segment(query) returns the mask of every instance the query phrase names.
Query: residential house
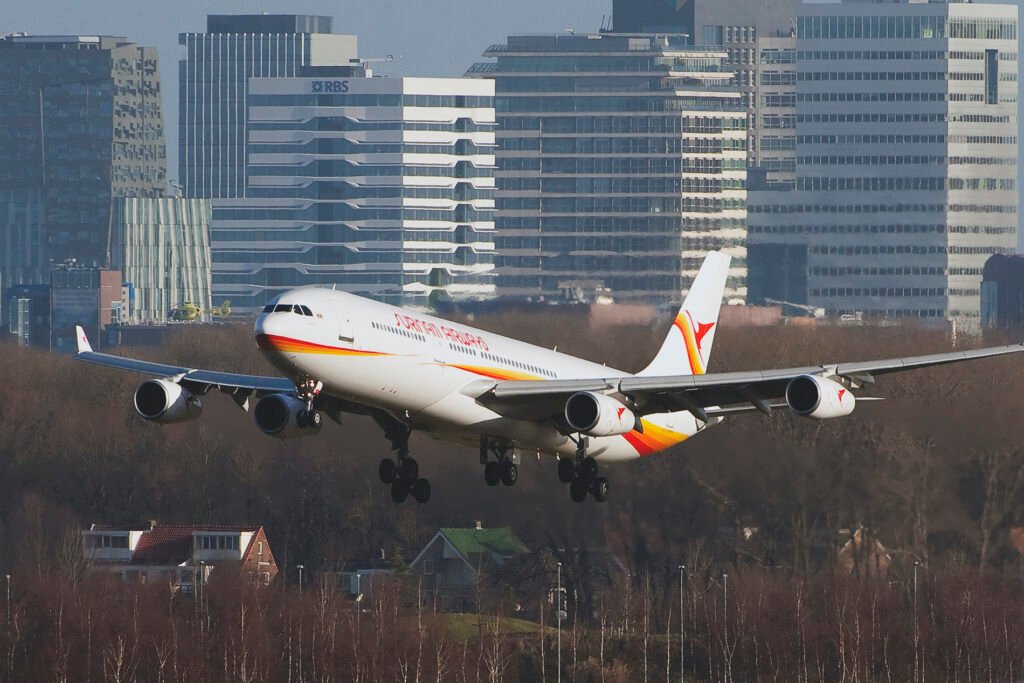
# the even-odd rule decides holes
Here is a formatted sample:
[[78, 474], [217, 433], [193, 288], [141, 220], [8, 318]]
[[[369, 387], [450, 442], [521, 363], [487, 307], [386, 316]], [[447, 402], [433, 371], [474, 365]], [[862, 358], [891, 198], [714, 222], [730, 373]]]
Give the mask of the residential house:
[[441, 528], [409, 565], [413, 576], [421, 577], [421, 589], [436, 603], [438, 611], [457, 612], [469, 612], [475, 609], [483, 571], [501, 568], [515, 558], [527, 555], [530, 551], [509, 527], [486, 529], [478, 522], [474, 528]]
[[268, 585], [279, 571], [262, 526], [149, 524], [145, 529], [93, 525], [82, 533], [84, 558], [90, 570], [119, 576], [126, 581], [152, 582], [166, 581], [182, 592], [192, 592], [197, 582], [205, 583], [216, 568], [232, 568], [255, 581]]

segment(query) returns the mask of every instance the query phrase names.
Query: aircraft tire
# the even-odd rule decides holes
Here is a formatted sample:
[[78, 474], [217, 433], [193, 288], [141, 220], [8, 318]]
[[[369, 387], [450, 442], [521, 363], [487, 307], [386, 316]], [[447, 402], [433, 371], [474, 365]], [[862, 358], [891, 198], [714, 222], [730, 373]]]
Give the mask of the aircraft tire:
[[319, 412], [315, 410], [308, 414], [307, 423], [308, 427], [316, 429], [322, 427], [323, 417]]
[[575, 465], [571, 458], [559, 458], [557, 468], [559, 480], [563, 483], [570, 483], [573, 481], [575, 474]]
[[398, 477], [398, 469], [393, 459], [385, 458], [380, 462], [379, 469], [379, 476], [382, 483], [387, 484], [392, 484]]
[[494, 461], [491, 461], [486, 463], [484, 470], [484, 478], [488, 486], [496, 486], [502, 481], [502, 470], [500, 464]]
[[391, 494], [392, 500], [396, 503], [404, 503], [407, 499], [410, 492], [409, 482], [397, 478], [391, 485]]
[[585, 481], [581, 479], [574, 479], [570, 485], [570, 496], [574, 503], [581, 503], [586, 499], [588, 492], [588, 487]]
[[516, 464], [510, 461], [505, 461], [501, 476], [501, 480], [504, 485], [510, 487], [515, 485], [518, 479], [518, 468]]
[[300, 410], [296, 415], [296, 425], [300, 428], [305, 428], [309, 426], [307, 414], [306, 410]]
[[599, 502], [603, 502], [607, 501], [609, 494], [609, 481], [604, 477], [598, 477], [594, 482], [592, 486], [591, 491], [595, 499]]
[[411, 492], [416, 501], [421, 504], [425, 504], [429, 501], [431, 493], [431, 487], [428, 479], [422, 478], [416, 481], [412, 488]]
[[399, 470], [402, 478], [412, 482], [416, 481], [419, 475], [418, 464], [414, 458], [406, 458], [399, 463]]
[[585, 457], [581, 463], [580, 472], [581, 478], [588, 484], [593, 484], [598, 477], [598, 462], [592, 457]]

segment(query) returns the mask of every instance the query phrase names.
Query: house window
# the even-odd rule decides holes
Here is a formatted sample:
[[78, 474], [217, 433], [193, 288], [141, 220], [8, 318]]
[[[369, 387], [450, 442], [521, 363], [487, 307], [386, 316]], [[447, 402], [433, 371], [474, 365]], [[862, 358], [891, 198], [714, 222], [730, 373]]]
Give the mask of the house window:
[[423, 564], [423, 575], [434, 575], [434, 562], [431, 560], [425, 560]]
[[258, 555], [262, 557], [263, 553], [263, 542], [261, 541], [259, 542], [258, 543]]

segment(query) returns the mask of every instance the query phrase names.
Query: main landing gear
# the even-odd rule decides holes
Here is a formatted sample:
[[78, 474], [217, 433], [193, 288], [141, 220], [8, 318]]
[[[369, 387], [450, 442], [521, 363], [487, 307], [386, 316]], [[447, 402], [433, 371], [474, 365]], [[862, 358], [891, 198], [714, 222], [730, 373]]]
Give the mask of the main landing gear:
[[373, 413], [374, 419], [384, 430], [397, 456], [397, 460], [390, 458], [383, 459], [380, 463], [378, 472], [381, 482], [390, 485], [391, 499], [397, 503], [404, 503], [410, 495], [420, 504], [428, 502], [431, 494], [431, 487], [428, 479], [419, 477], [418, 462], [409, 455], [408, 443], [411, 429], [386, 413]]
[[[510, 487], [515, 485], [518, 479], [518, 463], [519, 457], [514, 448], [503, 442], [492, 440], [485, 436], [480, 439], [480, 461], [484, 466], [484, 479], [488, 486], [496, 486], [500, 484]], [[495, 460], [489, 459], [493, 452]]]
[[570, 498], [577, 503], [582, 503], [590, 493], [598, 502], [605, 502], [609, 495], [609, 481], [604, 477], [599, 475], [599, 469], [597, 461], [592, 457], [587, 455], [588, 438], [581, 435], [576, 443], [577, 447], [575, 459], [569, 458], [559, 458], [558, 463], [558, 476], [560, 481], [569, 484]]

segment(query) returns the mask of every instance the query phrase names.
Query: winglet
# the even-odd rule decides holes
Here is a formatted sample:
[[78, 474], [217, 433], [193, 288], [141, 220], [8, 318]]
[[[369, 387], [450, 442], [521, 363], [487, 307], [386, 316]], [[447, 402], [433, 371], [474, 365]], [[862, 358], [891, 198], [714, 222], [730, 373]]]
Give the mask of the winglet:
[[81, 326], [76, 326], [75, 331], [76, 329], [77, 352], [79, 353], [92, 352], [93, 350], [85, 332]]

